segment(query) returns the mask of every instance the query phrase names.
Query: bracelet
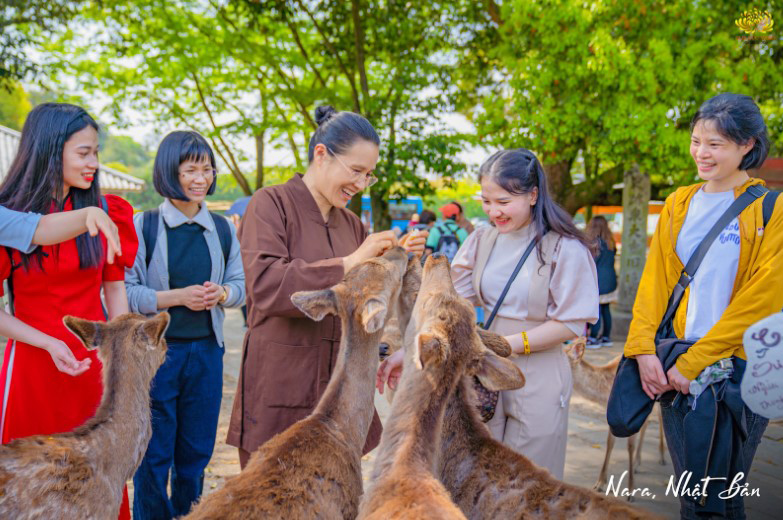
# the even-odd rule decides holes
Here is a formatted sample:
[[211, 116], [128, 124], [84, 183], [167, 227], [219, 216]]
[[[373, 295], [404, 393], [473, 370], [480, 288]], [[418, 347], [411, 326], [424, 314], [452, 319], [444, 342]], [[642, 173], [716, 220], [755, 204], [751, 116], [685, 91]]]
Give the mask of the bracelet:
[[527, 355], [531, 354], [529, 339], [526, 331], [522, 331], [521, 334], [524, 344], [524, 354]]

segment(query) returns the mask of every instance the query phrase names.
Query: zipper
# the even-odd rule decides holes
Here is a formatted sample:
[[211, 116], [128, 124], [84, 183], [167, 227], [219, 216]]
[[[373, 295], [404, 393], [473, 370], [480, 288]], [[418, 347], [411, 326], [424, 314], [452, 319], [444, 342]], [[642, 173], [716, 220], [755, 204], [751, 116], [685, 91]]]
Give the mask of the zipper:
[[[714, 384], [709, 386], [713, 394], [714, 401], [716, 408], [713, 424], [712, 430], [708, 447], [707, 457], [705, 462], [705, 466], [703, 474], [703, 477], [708, 477], [707, 473], [709, 465], [710, 458], [713, 447], [717, 423], [718, 413], [717, 409], [718, 405], [717, 397], [715, 394]], [[703, 491], [702, 497], [700, 498], [699, 503], [702, 508], [706, 503], [707, 498], [706, 487]]]

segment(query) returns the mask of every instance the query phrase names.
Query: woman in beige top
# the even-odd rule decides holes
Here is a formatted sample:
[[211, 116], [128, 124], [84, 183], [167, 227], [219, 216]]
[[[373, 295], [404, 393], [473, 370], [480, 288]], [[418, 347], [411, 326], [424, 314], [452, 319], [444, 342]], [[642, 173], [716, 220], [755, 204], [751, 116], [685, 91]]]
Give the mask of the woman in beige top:
[[[550, 198], [543, 168], [533, 153], [524, 149], [498, 151], [482, 165], [479, 175], [482, 191], [483, 208], [494, 226], [477, 229], [463, 244], [452, 263], [452, 277], [458, 293], [484, 309], [485, 317], [489, 316], [520, 258], [532, 239], [539, 242], [518, 274], [500, 307], [490, 329], [506, 336], [512, 347], [514, 360], [525, 375], [526, 383], [522, 389], [502, 392], [493, 418], [487, 423], [494, 437], [547, 469], [560, 480], [563, 476], [567, 435], [567, 417], [572, 388], [570, 367], [561, 347], [562, 343], [582, 334], [587, 323], [598, 321], [598, 290], [596, 268], [585, 238], [572, 222], [571, 217]], [[398, 360], [389, 358], [378, 374], [384, 382], [392, 371], [397, 372]], [[390, 380], [396, 381], [397, 373]]]

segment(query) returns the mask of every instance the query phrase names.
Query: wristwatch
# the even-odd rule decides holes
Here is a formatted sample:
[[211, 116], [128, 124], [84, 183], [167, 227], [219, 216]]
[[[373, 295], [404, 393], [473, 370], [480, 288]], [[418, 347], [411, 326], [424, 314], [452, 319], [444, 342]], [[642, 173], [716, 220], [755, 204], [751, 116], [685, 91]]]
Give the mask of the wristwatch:
[[218, 303], [222, 304], [228, 299], [229, 293], [228, 288], [224, 286], [221, 286], [223, 290], [223, 292], [218, 302]]

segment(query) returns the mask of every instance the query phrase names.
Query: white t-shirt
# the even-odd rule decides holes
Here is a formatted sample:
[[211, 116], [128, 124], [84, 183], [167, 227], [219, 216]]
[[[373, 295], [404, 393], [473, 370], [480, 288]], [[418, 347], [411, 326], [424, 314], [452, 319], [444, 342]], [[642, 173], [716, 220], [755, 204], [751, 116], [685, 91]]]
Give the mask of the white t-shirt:
[[[738, 267], [740, 252], [739, 220], [735, 218], [724, 229], [713, 242], [697, 271], [691, 284], [686, 316], [685, 339], [694, 341], [704, 337], [720, 318], [729, 303]], [[706, 193], [701, 189], [692, 197], [685, 221], [677, 239], [676, 252], [685, 265], [710, 229], [735, 199], [733, 191], [717, 193]]]

